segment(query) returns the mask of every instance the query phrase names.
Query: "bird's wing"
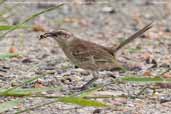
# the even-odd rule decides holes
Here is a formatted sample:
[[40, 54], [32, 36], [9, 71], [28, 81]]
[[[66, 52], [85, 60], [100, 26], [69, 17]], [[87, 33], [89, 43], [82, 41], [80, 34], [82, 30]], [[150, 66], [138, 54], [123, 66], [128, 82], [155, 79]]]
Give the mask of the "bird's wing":
[[122, 67], [117, 61], [115, 58], [115, 57], [111, 51], [113, 50], [108, 50], [108, 48], [98, 45], [98, 44], [86, 41], [84, 40], [76, 39], [71, 42], [69, 47], [70, 55], [73, 57], [70, 57], [70, 60], [81, 68], [93, 70], [106, 70], [117, 69]]
[[92, 63], [94, 58], [94, 62], [98, 61], [98, 62], [102, 61], [100, 62], [111, 62], [114, 57], [110, 52], [108, 52], [107, 48], [104, 47], [94, 43], [82, 40], [77, 39], [77, 40], [74, 41], [74, 43], [71, 43], [72, 45], [70, 49], [70, 52], [72, 52], [72, 55], [77, 59], [80, 61], [91, 61], [92, 59]]

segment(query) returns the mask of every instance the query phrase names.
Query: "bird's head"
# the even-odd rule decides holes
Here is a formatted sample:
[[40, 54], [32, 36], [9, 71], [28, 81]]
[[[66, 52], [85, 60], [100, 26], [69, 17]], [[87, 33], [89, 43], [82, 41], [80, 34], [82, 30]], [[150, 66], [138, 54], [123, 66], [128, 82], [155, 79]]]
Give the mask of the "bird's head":
[[66, 43], [67, 41], [72, 39], [73, 34], [65, 30], [59, 30], [52, 32], [48, 32], [42, 35], [40, 35], [40, 40], [43, 39], [48, 38], [46, 37], [50, 37], [54, 39], [60, 44]]

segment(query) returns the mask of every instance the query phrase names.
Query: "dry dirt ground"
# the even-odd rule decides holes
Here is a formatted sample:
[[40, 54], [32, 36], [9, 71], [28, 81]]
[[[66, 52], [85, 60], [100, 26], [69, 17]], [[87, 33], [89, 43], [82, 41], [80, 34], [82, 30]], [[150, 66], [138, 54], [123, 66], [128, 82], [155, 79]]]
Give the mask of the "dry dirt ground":
[[[63, 95], [68, 94], [69, 89], [72, 87], [79, 87], [93, 77], [88, 72], [75, 67], [65, 56], [57, 44], [51, 39], [39, 40], [39, 35], [44, 33], [46, 31], [53, 31], [60, 28], [66, 29], [70, 31], [80, 38], [106, 46], [111, 46], [118, 43], [149, 23], [153, 22], [153, 28], [148, 31], [140, 38], [136, 40], [121, 50], [117, 55], [118, 60], [132, 68], [132, 70], [124, 73], [116, 71], [114, 72], [101, 72], [101, 76], [98, 81], [95, 82], [94, 86], [109, 83], [114, 79], [108, 75], [110, 74], [118, 78], [131, 75], [142, 76], [157, 76], [170, 67], [171, 59], [171, 43], [170, 39], [171, 33], [171, 0], [114, 0], [86, 0], [92, 2], [87, 4], [80, 0], [73, 0], [73, 3], [66, 1], [66, 4], [60, 8], [42, 15], [33, 20], [27, 24], [34, 27], [34, 31], [32, 28], [16, 30], [10, 33], [0, 41], [0, 53], [7, 53], [11, 47], [23, 56], [19, 58], [13, 58], [5, 60], [1, 60], [0, 65], [10, 67], [6, 72], [1, 72], [0, 81], [0, 87], [3, 88], [18, 84], [35, 76], [46, 74], [46, 76], [32, 83], [24, 86], [25, 88], [36, 87], [61, 87], [65, 89], [62, 91], [53, 91], [46, 94], [53, 95]], [[113, 99], [96, 99], [111, 104], [113, 108], [90, 108], [73, 105], [68, 105], [61, 103], [56, 103], [36, 109], [25, 114], [90, 114], [94, 113], [107, 114], [170, 114], [171, 110], [171, 102], [160, 103], [162, 99], [169, 99], [170, 95], [170, 89], [157, 89], [155, 95], [152, 95], [152, 90], [148, 89], [140, 98], [134, 99], [119, 98]], [[45, 2], [37, 0], [29, 3], [20, 1], [14, 2], [7, 2], [0, 6], [1, 11], [5, 11], [4, 17], [6, 21], [1, 21], [0, 25], [11, 24], [16, 24], [33, 14], [47, 8], [58, 4], [51, 0], [48, 5], [45, 0]], [[130, 83], [124, 84], [113, 84], [95, 93], [101, 95], [133, 95], [139, 91], [146, 84]], [[32, 106], [50, 101], [50, 99], [38, 98], [26, 98], [21, 106], [17, 107], [6, 112], [3, 114], [12, 114], [18, 110], [21, 110]], [[0, 97], [0, 101], [3, 102], [11, 98]], [[169, 72], [162, 75], [168, 78], [171, 74]]]

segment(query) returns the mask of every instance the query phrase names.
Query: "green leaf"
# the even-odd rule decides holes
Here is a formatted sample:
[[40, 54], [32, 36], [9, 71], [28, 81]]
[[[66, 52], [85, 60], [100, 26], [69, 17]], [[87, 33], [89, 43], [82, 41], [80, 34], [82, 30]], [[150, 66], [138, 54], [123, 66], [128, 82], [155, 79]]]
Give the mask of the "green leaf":
[[[1, 25], [0, 27], [0, 31], [9, 30], [10, 30], [16, 26], [14, 25]], [[17, 26], [16, 30], [17, 29], [20, 29], [31, 28], [31, 26], [28, 26], [25, 25], [21, 26]]]
[[79, 97], [60, 97], [62, 98], [58, 98], [58, 101], [65, 103], [78, 104], [76, 105], [91, 107], [106, 107], [107, 105], [101, 102], [96, 101], [94, 100], [90, 100]]
[[0, 89], [0, 96], [19, 96], [17, 97], [24, 96], [29, 96], [33, 95], [38, 94], [41, 92], [43, 92], [51, 90], [58, 90], [61, 88], [29, 88], [27, 89], [18, 88], [14, 89], [10, 91], [6, 92], [8, 89]]
[[9, 101], [8, 101], [0, 104], [0, 113], [1, 113], [10, 109], [20, 104], [21, 100], [17, 99]]
[[133, 82], [140, 82], [145, 83], [143, 82], [156, 83], [160, 83], [171, 82], [171, 79], [165, 79], [161, 77], [139, 77], [131, 76], [127, 76], [129, 77], [125, 77], [121, 78], [122, 81]]
[[0, 60], [4, 60], [9, 59], [14, 57], [18, 57], [20, 55], [16, 53], [6, 53], [4, 54], [0, 54]]
[[34, 14], [26, 19], [22, 22], [18, 24], [15, 26], [14, 26], [9, 30], [0, 36], [0, 39], [4, 38], [7, 34], [13, 31], [18, 28], [18, 27], [23, 25], [24, 24], [37, 17], [42, 14], [56, 9], [59, 8], [59, 7], [64, 5], [65, 4], [61, 4], [59, 5], [58, 5], [54, 7], [52, 7], [42, 11], [35, 14]]

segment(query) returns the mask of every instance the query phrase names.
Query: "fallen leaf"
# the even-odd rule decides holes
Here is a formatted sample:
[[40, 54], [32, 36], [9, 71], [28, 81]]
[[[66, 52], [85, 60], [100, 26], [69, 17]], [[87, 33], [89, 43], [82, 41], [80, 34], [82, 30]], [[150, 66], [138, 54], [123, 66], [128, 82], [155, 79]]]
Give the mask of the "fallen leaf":
[[36, 24], [36, 25], [33, 26], [33, 31], [38, 32], [46, 32], [47, 31], [44, 26]]
[[45, 88], [45, 86], [44, 85], [39, 83], [35, 83], [34, 87], [37, 88]]
[[143, 75], [146, 76], [152, 76], [152, 73], [149, 71], [145, 71]]
[[12, 47], [9, 48], [9, 53], [17, 53], [17, 49], [16, 48], [12, 46]]

